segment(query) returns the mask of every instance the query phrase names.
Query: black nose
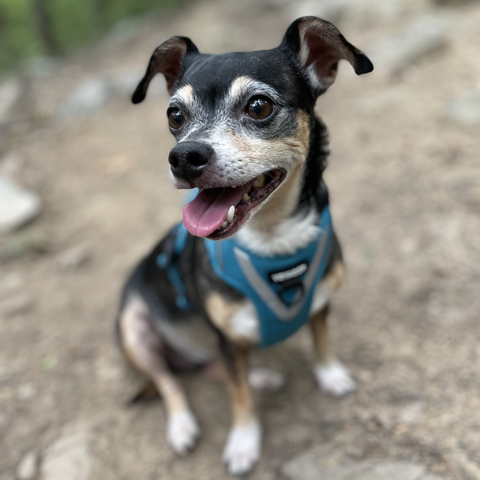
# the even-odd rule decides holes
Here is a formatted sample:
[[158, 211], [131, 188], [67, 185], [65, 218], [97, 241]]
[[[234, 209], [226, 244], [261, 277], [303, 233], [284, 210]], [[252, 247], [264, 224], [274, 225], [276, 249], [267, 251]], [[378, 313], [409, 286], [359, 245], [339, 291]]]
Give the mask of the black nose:
[[191, 141], [187, 141], [185, 142], [181, 142], [172, 149], [169, 155], [169, 162], [173, 173], [176, 177], [190, 181], [194, 180], [200, 176], [205, 166], [210, 159], [213, 153], [213, 149], [209, 146], [202, 143]]

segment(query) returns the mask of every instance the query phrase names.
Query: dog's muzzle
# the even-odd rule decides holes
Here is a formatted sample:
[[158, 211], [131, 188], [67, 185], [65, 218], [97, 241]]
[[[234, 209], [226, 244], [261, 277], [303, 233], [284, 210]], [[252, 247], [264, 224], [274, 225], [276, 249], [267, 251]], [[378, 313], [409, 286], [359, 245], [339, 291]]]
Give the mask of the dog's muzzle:
[[203, 170], [209, 161], [213, 154], [213, 149], [209, 146], [200, 142], [190, 141], [178, 143], [172, 150], [169, 155], [169, 162], [171, 166], [171, 170], [175, 177], [191, 182], [201, 176]]

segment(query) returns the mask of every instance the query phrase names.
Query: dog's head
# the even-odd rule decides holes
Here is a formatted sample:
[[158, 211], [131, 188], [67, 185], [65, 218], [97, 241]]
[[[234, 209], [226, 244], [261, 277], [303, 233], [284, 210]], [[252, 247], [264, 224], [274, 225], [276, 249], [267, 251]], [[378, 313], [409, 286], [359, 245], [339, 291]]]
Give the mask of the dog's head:
[[171, 98], [167, 113], [170, 129], [178, 142], [169, 155], [170, 169], [177, 188], [200, 188], [200, 193], [184, 209], [183, 219], [188, 232], [198, 236], [219, 239], [232, 235], [267, 202], [272, 193], [291, 178], [298, 177], [308, 153], [310, 130], [315, 101], [335, 80], [338, 63], [342, 58], [350, 62], [357, 74], [369, 73], [374, 67], [364, 54], [348, 42], [332, 24], [315, 17], [304, 17], [295, 21], [288, 29], [280, 46], [272, 50], [211, 55], [201, 54], [191, 40], [185, 37], [173, 37], [158, 47], [152, 55], [147, 71], [133, 95], [132, 103], [140, 103], [145, 97], [149, 83], [157, 73], [162, 73], [166, 79]]

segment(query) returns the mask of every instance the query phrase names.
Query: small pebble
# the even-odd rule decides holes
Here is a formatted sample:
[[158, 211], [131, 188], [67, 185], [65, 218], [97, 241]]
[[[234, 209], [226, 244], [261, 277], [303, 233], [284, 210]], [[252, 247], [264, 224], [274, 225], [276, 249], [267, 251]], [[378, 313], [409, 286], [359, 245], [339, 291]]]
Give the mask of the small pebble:
[[38, 459], [36, 453], [32, 451], [33, 452], [29, 452], [23, 456], [17, 466], [16, 473], [16, 480], [32, 480], [36, 477], [37, 471], [37, 467]]
[[65, 271], [70, 270], [74, 270], [78, 268], [87, 263], [90, 258], [90, 253], [88, 249], [85, 245], [77, 245], [66, 250], [57, 255], [55, 259], [55, 264], [59, 270]]
[[31, 310], [34, 304], [34, 301], [31, 295], [24, 293], [22, 293], [5, 300], [0, 303], [0, 316], [6, 317], [10, 317], [19, 314], [25, 313]]

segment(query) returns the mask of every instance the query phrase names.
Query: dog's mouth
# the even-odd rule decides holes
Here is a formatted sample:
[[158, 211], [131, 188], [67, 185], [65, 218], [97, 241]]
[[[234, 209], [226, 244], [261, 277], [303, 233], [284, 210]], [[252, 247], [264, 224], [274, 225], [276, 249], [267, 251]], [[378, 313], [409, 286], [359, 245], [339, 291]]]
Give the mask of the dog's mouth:
[[267, 198], [285, 179], [286, 173], [283, 169], [274, 169], [258, 176], [242, 186], [213, 188], [200, 190], [196, 198], [185, 206], [183, 213], [183, 221], [186, 228], [192, 235], [217, 240], [225, 238], [235, 233], [249, 218], [248, 213]]

